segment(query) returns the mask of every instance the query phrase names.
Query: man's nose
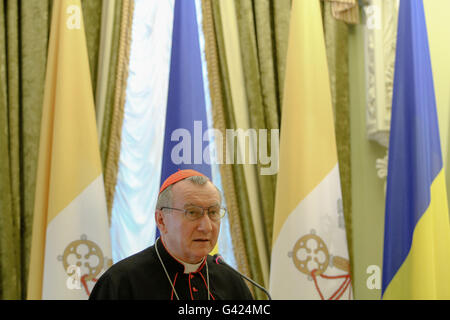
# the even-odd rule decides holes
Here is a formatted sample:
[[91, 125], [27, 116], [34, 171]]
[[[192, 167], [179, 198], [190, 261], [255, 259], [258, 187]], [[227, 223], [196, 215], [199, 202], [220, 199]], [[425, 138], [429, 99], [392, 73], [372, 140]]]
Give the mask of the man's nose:
[[209, 211], [205, 210], [203, 215], [199, 220], [198, 218], [199, 223], [198, 228], [203, 231], [208, 232], [212, 230], [212, 222], [208, 215], [208, 212]]

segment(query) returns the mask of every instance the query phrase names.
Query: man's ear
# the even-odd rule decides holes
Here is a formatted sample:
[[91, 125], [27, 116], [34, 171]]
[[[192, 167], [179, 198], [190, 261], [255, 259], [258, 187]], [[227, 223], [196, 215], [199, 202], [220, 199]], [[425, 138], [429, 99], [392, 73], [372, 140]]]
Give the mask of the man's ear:
[[163, 211], [159, 209], [156, 209], [155, 214], [155, 221], [158, 228], [161, 234], [165, 233], [166, 231], [165, 221]]

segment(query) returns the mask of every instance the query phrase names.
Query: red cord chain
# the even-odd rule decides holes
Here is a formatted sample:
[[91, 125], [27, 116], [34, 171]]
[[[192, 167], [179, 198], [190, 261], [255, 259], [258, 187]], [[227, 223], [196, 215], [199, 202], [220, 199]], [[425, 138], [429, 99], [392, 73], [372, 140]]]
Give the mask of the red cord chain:
[[[350, 275], [350, 274], [335, 276], [328, 276], [321, 274], [319, 276], [325, 279], [340, 279], [344, 278], [343, 282], [340, 286], [333, 294], [328, 300], [337, 300], [341, 298], [343, 294], [347, 289], [351, 282]], [[321, 298], [321, 300], [325, 300], [325, 299], [318, 285], [315, 273], [317, 272], [317, 268], [311, 271], [311, 273], [316, 289], [318, 292]]]
[[[86, 274], [82, 276], [81, 279], [80, 279], [83, 286], [87, 295], [90, 296], [90, 291], [89, 291], [87, 283], [86, 278], [88, 275], [89, 274]], [[96, 282], [97, 280], [98, 279], [94, 278], [90, 281]]]

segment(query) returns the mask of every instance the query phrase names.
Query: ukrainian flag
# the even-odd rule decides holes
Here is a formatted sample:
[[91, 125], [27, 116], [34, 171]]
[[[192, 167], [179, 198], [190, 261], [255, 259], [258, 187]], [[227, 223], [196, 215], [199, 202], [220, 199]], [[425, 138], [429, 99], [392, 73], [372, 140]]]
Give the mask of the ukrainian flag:
[[441, 151], [433, 81], [423, 4], [421, 0], [401, 0], [399, 14], [390, 139], [386, 203], [382, 289], [382, 299], [450, 299], [450, 231], [445, 180]]

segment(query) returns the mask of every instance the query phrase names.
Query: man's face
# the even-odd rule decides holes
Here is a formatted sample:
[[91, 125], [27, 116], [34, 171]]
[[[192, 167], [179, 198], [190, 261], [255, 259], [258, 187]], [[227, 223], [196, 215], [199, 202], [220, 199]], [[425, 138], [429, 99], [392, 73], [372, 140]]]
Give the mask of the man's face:
[[[197, 263], [210, 252], [211, 252], [216, 244], [220, 228], [220, 221], [211, 221], [207, 214], [196, 220], [192, 221], [186, 218], [182, 211], [164, 209], [166, 210], [157, 210], [156, 215], [157, 224], [161, 233], [161, 237], [169, 252], [177, 258], [188, 263]], [[183, 180], [173, 185], [172, 190], [172, 208], [185, 209], [186, 206], [193, 205], [206, 208], [219, 205], [221, 201], [220, 196], [217, 190], [210, 181], [203, 185], [198, 185], [186, 180]]]

